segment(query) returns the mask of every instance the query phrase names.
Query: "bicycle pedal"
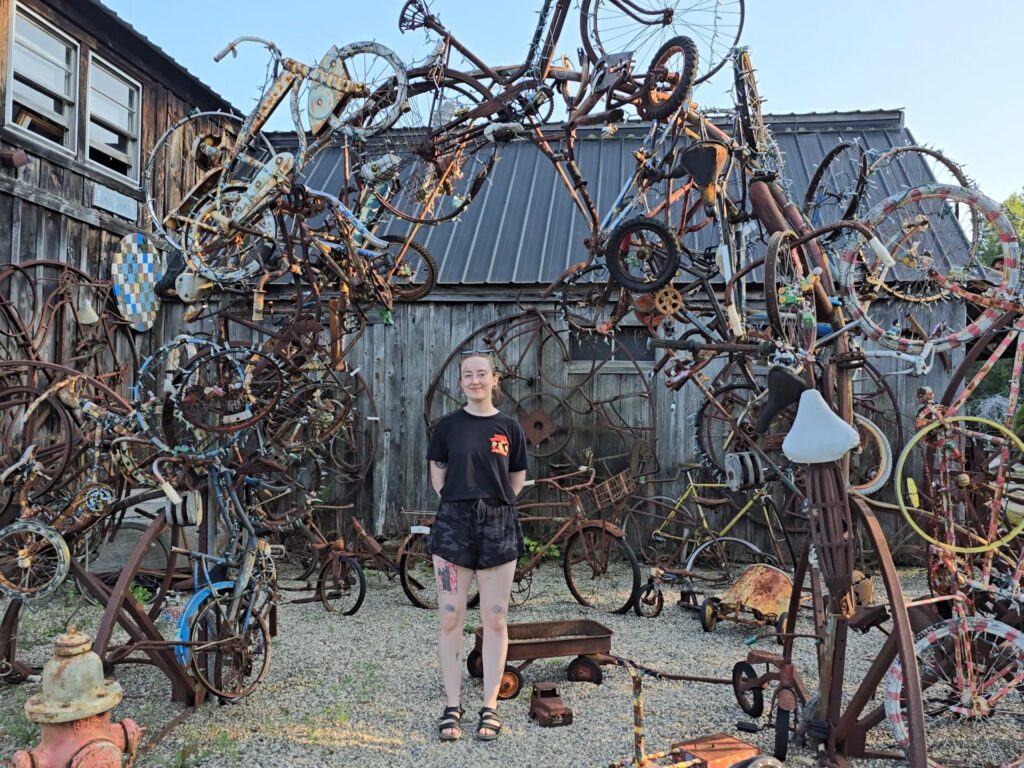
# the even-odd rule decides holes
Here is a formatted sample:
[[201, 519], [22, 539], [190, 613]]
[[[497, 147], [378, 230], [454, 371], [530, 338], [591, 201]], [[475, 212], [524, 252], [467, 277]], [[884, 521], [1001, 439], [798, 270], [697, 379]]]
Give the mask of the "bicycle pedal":
[[284, 545], [278, 544], [271, 544], [269, 547], [269, 553], [272, 558], [280, 558], [284, 557], [287, 553], [287, 549]]

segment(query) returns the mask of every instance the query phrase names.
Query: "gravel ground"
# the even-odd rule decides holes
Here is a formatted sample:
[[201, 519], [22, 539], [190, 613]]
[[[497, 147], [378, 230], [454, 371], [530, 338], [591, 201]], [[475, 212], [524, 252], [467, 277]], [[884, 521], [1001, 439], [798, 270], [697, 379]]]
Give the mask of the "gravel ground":
[[[631, 681], [625, 670], [605, 666], [603, 685], [565, 682], [566, 659], [538, 660], [524, 670], [524, 692], [516, 699], [499, 703], [505, 727], [498, 741], [481, 744], [470, 737], [483, 690], [478, 680], [464, 676], [463, 705], [466, 710], [466, 737], [455, 743], [439, 743], [435, 726], [444, 702], [436, 653], [436, 617], [409, 604], [399, 585], [370, 572], [367, 599], [352, 618], [327, 614], [318, 604], [282, 605], [269, 676], [251, 697], [235, 705], [201, 707], [135, 765], [140, 766], [314, 766], [352, 764], [363, 766], [601, 766], [629, 753], [631, 746]], [[696, 615], [677, 607], [670, 592], [662, 615], [654, 619], [593, 613], [572, 601], [557, 566], [546, 564], [535, 580], [532, 599], [511, 613], [514, 622], [591, 618], [613, 629], [612, 652], [665, 671], [728, 677], [734, 662], [746, 656], [751, 629], [723, 622], [712, 635], [702, 632]], [[645, 684], [647, 744], [652, 751], [682, 740], [720, 731], [742, 737], [771, 752], [773, 729], [741, 735], [735, 725], [743, 716], [729, 686], [646, 680]], [[48, 657], [53, 637], [69, 622], [88, 632], [95, 629], [99, 611], [83, 604], [69, 587], [43, 609], [32, 610], [21, 630], [22, 659], [40, 663]], [[163, 677], [149, 666], [127, 665], [116, 668], [126, 696], [114, 717], [132, 717], [155, 732], [179, 713]], [[23, 701], [40, 687], [37, 681], [0, 689], [0, 757], [36, 743], [37, 729], [24, 719]], [[526, 717], [533, 682], [556, 680], [564, 699], [576, 716], [569, 728], [539, 728]], [[884, 638], [876, 631], [866, 636], [850, 635], [848, 691], [852, 691]], [[798, 665], [812, 689], [816, 678], [812, 644], [804, 640], [798, 647]], [[813, 765], [811, 748], [793, 746], [787, 765]], [[921, 573], [903, 573], [906, 594], [921, 594], [924, 585]], [[871, 733], [876, 746], [892, 745], [884, 725]], [[855, 768], [892, 765], [892, 761], [850, 761]], [[466, 650], [472, 649], [473, 610], [466, 627]], [[876, 593], [884, 595], [876, 578]]]

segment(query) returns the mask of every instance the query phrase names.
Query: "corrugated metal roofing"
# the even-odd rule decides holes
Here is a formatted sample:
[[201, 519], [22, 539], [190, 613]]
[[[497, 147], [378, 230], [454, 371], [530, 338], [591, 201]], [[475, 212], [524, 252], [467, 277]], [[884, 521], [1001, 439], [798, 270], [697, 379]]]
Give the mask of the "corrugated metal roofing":
[[[587, 255], [582, 242], [590, 233], [588, 224], [576, 208], [550, 162], [528, 141], [514, 141], [501, 147], [499, 157], [484, 189], [458, 220], [420, 229], [417, 238], [435, 257], [440, 267], [439, 283], [451, 285], [509, 284], [526, 285], [546, 284]], [[766, 116], [783, 154], [790, 193], [799, 203], [818, 163], [840, 141], [856, 141], [874, 155], [894, 147], [915, 143], [904, 123], [902, 109], [818, 114]], [[601, 138], [601, 129], [581, 130], [576, 147], [577, 160], [600, 212], [609, 207], [636, 165], [632, 155], [646, 132], [645, 124], [625, 124], [612, 138]], [[305, 173], [307, 185], [334, 193], [341, 185], [340, 150], [328, 149], [315, 158]], [[870, 203], [896, 191], [893, 185], [901, 181], [909, 186], [932, 180], [923, 162], [906, 164], [907, 179], [887, 179], [872, 188]], [[409, 228], [403, 221], [392, 221], [385, 231], [400, 232]], [[703, 248], [710, 244], [699, 241], [685, 243], [692, 250]], [[712, 236], [701, 232], [703, 240]]]

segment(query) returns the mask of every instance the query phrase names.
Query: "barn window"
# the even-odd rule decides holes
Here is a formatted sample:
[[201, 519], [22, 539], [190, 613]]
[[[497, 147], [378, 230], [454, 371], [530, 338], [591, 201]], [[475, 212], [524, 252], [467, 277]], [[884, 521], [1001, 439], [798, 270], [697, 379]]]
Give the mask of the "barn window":
[[89, 97], [89, 122], [87, 132], [88, 160], [132, 180], [139, 180], [140, 117], [141, 85], [97, 57], [92, 56], [90, 60]]
[[75, 101], [77, 90], [77, 44], [23, 9], [18, 8], [15, 13], [9, 105], [9, 122], [46, 140], [73, 151], [75, 140]]

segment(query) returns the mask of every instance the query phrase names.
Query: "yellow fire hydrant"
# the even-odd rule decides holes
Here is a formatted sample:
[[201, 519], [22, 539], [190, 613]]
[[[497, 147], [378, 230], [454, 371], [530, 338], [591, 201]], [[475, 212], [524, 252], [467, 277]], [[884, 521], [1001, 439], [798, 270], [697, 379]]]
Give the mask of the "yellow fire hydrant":
[[54, 655], [45, 665], [42, 677], [42, 692], [33, 696], [26, 702], [25, 711], [28, 719], [41, 725], [40, 745], [30, 750], [16, 752], [12, 759], [13, 768], [122, 768], [125, 757], [130, 767], [142, 735], [142, 729], [131, 719], [112, 724], [109, 711], [122, 700], [122, 689], [116, 681], [104, 678], [101, 659], [91, 649], [91, 637], [70, 626], [68, 631], [56, 638]]

